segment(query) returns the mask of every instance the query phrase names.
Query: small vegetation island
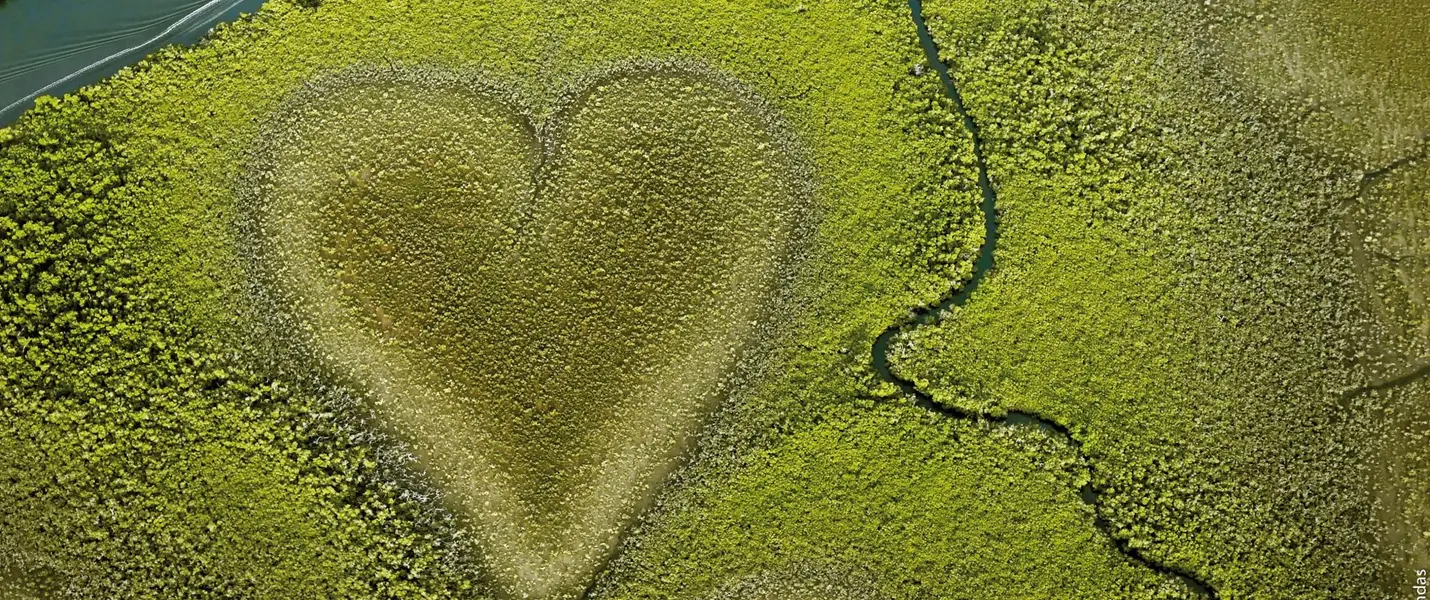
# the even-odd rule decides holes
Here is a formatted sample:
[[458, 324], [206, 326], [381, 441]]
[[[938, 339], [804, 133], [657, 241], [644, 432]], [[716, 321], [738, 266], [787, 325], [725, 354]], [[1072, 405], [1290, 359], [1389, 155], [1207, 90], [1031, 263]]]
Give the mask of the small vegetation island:
[[0, 598], [375, 598], [768, 600], [1413, 598], [1430, 564], [1430, 21], [1420, 0], [978, 0], [562, 0], [274, 0], [189, 47], [166, 47], [100, 83], [36, 105], [0, 133]]

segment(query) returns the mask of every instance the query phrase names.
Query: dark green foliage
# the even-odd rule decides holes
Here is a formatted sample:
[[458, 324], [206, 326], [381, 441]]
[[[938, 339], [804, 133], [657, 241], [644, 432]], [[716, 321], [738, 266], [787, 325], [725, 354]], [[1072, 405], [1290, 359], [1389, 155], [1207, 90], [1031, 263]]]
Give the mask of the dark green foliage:
[[808, 174], [784, 127], [757, 96], [721, 75], [693, 64], [636, 62], [576, 79], [552, 118], [535, 124], [530, 109], [501, 84], [431, 69], [350, 71], [303, 91], [264, 133], [264, 150], [243, 183], [243, 210], [252, 217], [246, 258], [274, 309], [264, 319], [287, 348], [280, 359], [297, 370], [328, 371], [372, 394], [375, 416], [401, 435], [489, 556], [494, 577], [511, 595], [572, 596], [579, 592], [719, 400], [745, 363], [767, 349], [759, 338], [789, 311], [775, 302], [789, 285], [810, 228]]
[[[4, 213], [18, 215], [5, 308], [18, 316], [5, 353], [4, 439], [3, 537], [6, 562], [48, 569], [81, 594], [103, 597], [451, 597], [493, 578], [479, 553], [495, 549], [465, 547], [412, 466], [357, 419], [367, 413], [346, 399], [371, 390], [337, 388], [342, 379], [272, 361], [263, 348], [278, 343], [253, 322], [263, 312], [239, 253], [242, 210], [234, 182], [251, 167], [260, 128], [299, 86], [352, 65], [446, 62], [461, 67], [479, 64], [526, 95], [538, 116], [558, 102], [547, 82], [573, 81], [642, 52], [650, 56], [684, 55], [752, 88], [789, 123], [816, 175], [780, 185], [815, 186], [816, 231], [786, 302], [801, 309], [795, 318], [761, 328], [771, 363], [742, 365], [742, 395], [708, 434], [714, 452], [687, 469], [683, 481], [698, 481], [731, 467], [726, 441], [742, 454], [824, 417], [821, 405], [849, 403], [865, 390], [869, 338], [907, 307], [937, 296], [978, 240], [964, 135], [924, 78], [909, 75], [918, 58], [901, 6], [831, 4], [797, 10], [758, 3], [707, 11], [643, 2], [564, 7], [558, 15], [537, 4], [327, 2], [319, 16], [274, 2], [255, 18], [233, 24], [196, 49], [165, 51], [103, 85], [59, 101], [46, 100], [5, 136]], [[75, 133], [76, 123], [104, 123], [109, 146]], [[29, 214], [87, 209], [65, 222]], [[72, 171], [85, 175], [62, 192], [54, 179]], [[44, 164], [54, 152], [68, 153], [63, 164]], [[680, 510], [679, 489], [664, 509]], [[593, 143], [629, 150], [598, 135]]]
[[250, 374], [214, 348], [175, 311], [175, 298], [142, 277], [130, 255], [134, 228], [122, 216], [155, 182], [135, 172], [124, 140], [79, 115], [79, 103], [46, 101], [30, 117], [34, 133], [11, 133], [1, 151], [0, 255], [7, 264], [0, 276], [0, 524], [0, 553], [19, 564], [46, 568], [67, 585], [100, 597], [348, 597], [360, 591], [382, 597], [454, 592], [468, 586], [440, 568], [448, 541], [401, 489], [380, 480], [372, 447], [357, 441], [366, 435], [335, 418], [320, 400]]
[[[1054, 435], [944, 418], [903, 405], [871, 373], [868, 351], [878, 333], [969, 277], [983, 232], [970, 139], [917, 48], [902, 2], [740, 0], [731, 2], [351, 0], [276, 2], [191, 49], [167, 49], [104, 84], [40, 106], [0, 135], [0, 577], [26, 576], [23, 588], [105, 598], [490, 598], [495, 544], [472, 542], [420, 468], [368, 421], [371, 386], [282, 359], [266, 303], [241, 229], [256, 220], [238, 185], [259, 166], [264, 144], [323, 155], [322, 135], [273, 142], [275, 116], [394, 108], [372, 97], [326, 105], [294, 91], [353, 67], [375, 73], [482, 71], [467, 80], [502, 81], [538, 121], [557, 109], [580, 77], [643, 57], [696, 62], [748, 87], [788, 126], [810, 176], [812, 228], [787, 294], [790, 318], [761, 323], [757, 340], [770, 351], [736, 371], [739, 380], [671, 479], [651, 483], [654, 507], [628, 534], [594, 587], [601, 598], [762, 598], [838, 592], [849, 598], [1183, 598], [1187, 590], [1125, 557], [1094, 523], [1099, 518], [1130, 548], [1213, 583], [1225, 597], [1368, 598], [1384, 595], [1402, 562], [1426, 555], [1424, 379], [1406, 364], [1421, 347], [1415, 213], [1425, 196], [1413, 167], [1359, 186], [1367, 159], [1338, 145], [1350, 134], [1313, 109], [1302, 120], [1333, 131], [1310, 134], [1296, 124], [1301, 107], [1240, 80], [1219, 26], [1257, 20], [1208, 5], [932, 0], [924, 9], [983, 136], [1002, 227], [997, 266], [966, 305], [900, 341], [893, 366], [942, 402], [982, 414], [1018, 408], [1049, 416], [1083, 442], [1086, 461]], [[403, 298], [380, 286], [413, 275], [360, 253], [328, 252], [324, 266], [362, 271], [371, 278], [354, 296], [405, 305], [453, 303], [427, 321], [467, 339], [522, 341], [507, 362], [550, 351], [518, 313], [484, 320], [490, 331], [452, 320], [491, 272], [448, 239], [451, 295]], [[379, 175], [354, 168], [346, 191], [380, 205], [324, 205], [329, 243], [360, 230], [398, 237], [397, 219], [429, 228], [425, 217], [488, 218], [487, 210], [424, 211], [359, 188]], [[331, 155], [421, 154], [430, 136], [452, 145], [417, 186], [454, 181], [483, 145], [446, 120], [421, 118], [411, 148], [397, 131], [382, 144]], [[603, 133], [590, 160], [698, 203], [687, 182]], [[615, 335], [589, 347], [596, 361], [657, 364]], [[508, 277], [514, 298], [577, 290], [580, 277], [540, 281]], [[573, 387], [558, 362], [508, 365], [552, 387]], [[539, 450], [521, 459], [561, 463], [570, 447], [514, 427]], [[561, 187], [599, 195], [621, 177], [584, 178], [571, 169]], [[1091, 465], [1104, 495], [1097, 515], [1076, 496]], [[1365, 233], [1366, 280], [1345, 249], [1347, 231]], [[510, 409], [535, 422], [559, 418], [546, 398]], [[1364, 284], [1383, 296], [1387, 322], [1360, 306]], [[523, 248], [506, 254], [528, 266], [561, 259]], [[385, 329], [387, 309], [353, 317], [360, 327]], [[608, 268], [631, 263], [592, 251], [576, 260]], [[459, 351], [449, 364], [475, 372], [487, 361]], [[581, 348], [574, 316], [553, 336]], [[700, 187], [735, 180], [712, 168]], [[591, 429], [574, 420], [550, 431]], [[331, 136], [360, 133], [346, 121]]]
[[928, 4], [929, 22], [983, 128], [1004, 224], [994, 273], [968, 304], [937, 326], [910, 335], [900, 372], [923, 383], [938, 400], [976, 411], [1024, 410], [1051, 416], [1083, 440], [1106, 492], [1102, 516], [1127, 543], [1158, 560], [1198, 574], [1227, 597], [1375, 598], [1399, 585], [1384, 565], [1407, 549], [1377, 541], [1384, 524], [1375, 513], [1380, 420], [1367, 402], [1344, 393], [1374, 374], [1372, 320], [1350, 246], [1357, 233], [1338, 214], [1356, 203], [1362, 158], [1303, 129], [1294, 110], [1243, 85], [1221, 39], [1223, 21], [1207, 28], [1206, 12], [1172, 3], [1142, 6], [1113, 2], [970, 3], [936, 0]]
[[[729, 479], [693, 491], [690, 503], [657, 519], [599, 584], [596, 598], [729, 598], [733, 582], [779, 576], [791, 598], [801, 589], [844, 580], [850, 583], [839, 588], [854, 599], [1018, 598], [1022, 599], [1193, 598], [1177, 583], [1123, 557], [1093, 525], [1089, 507], [1076, 497], [1086, 467], [1061, 438], [1039, 430], [951, 419], [908, 405], [865, 403], [828, 409], [824, 421], [785, 438], [779, 445], [747, 457], [745, 468]], [[823, 579], [800, 578], [810, 565], [825, 565]]]

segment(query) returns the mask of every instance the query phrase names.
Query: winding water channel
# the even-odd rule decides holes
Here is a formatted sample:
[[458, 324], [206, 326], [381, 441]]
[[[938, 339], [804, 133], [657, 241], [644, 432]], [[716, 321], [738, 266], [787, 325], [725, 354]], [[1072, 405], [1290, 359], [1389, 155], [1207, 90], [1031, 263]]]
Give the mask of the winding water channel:
[[[100, 81], [165, 44], [197, 42], [215, 24], [258, 9], [264, 0], [130, 0], [118, 16], [111, 0], [0, 0], [0, 127], [11, 123], [41, 95], [60, 95]], [[921, 46], [973, 140], [986, 236], [977, 256], [973, 276], [933, 306], [923, 307], [881, 333], [872, 347], [872, 365], [878, 377], [897, 386], [916, 406], [950, 418], [996, 422], [1011, 427], [1036, 427], [1066, 438], [1072, 448], [1085, 457], [1081, 443], [1066, 427], [1039, 414], [1011, 410], [1004, 416], [976, 414], [936, 403], [913, 383], [895, 374], [890, 368], [888, 352], [891, 341], [916, 327], [938, 323], [952, 308], [964, 305], [993, 267], [998, 237], [997, 194], [989, 176], [979, 127], [965, 108], [964, 102], [923, 20], [921, 0], [907, 0]], [[1099, 515], [1096, 525], [1128, 559], [1178, 580], [1201, 595], [1217, 599], [1216, 590], [1189, 572], [1159, 563], [1111, 534], [1110, 524]], [[1090, 482], [1079, 491], [1081, 499], [1099, 512], [1101, 492]]]
[[[947, 66], [940, 58], [937, 47], [923, 18], [922, 0], [907, 0], [927, 62], [936, 71], [964, 126], [971, 136], [978, 175], [978, 186], [982, 196], [981, 209], [984, 218], [985, 238], [977, 256], [973, 276], [961, 286], [956, 286], [935, 305], [920, 308], [904, 319], [890, 326], [879, 335], [872, 348], [872, 365], [879, 379], [893, 384], [918, 407], [953, 419], [989, 421], [1011, 427], [1035, 427], [1065, 438], [1082, 459], [1087, 459], [1080, 440], [1072, 435], [1066, 426], [1044, 416], [1026, 411], [1010, 410], [1003, 416], [978, 414], [935, 402], [930, 395], [891, 370], [888, 353], [892, 340], [917, 327], [937, 323], [945, 317], [950, 309], [964, 305], [994, 265], [994, 256], [998, 238], [997, 192], [990, 179], [979, 127], [968, 111]], [[1093, 483], [1096, 479], [1092, 461], [1084, 460], [1090, 470], [1088, 482], [1079, 491], [1080, 498], [1094, 509], [1096, 527], [1112, 541], [1119, 551], [1131, 560], [1161, 574], [1178, 579], [1197, 594], [1215, 600], [1219, 597], [1214, 587], [1187, 571], [1167, 565], [1148, 557], [1139, 549], [1131, 547], [1127, 540], [1114, 536], [1109, 522], [1101, 516], [1101, 491]]]

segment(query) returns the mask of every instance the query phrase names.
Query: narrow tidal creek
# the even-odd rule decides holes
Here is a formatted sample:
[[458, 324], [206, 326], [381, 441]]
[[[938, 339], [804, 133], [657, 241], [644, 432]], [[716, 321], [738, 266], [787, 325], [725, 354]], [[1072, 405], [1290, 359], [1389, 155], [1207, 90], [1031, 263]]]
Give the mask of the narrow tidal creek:
[[[918, 407], [954, 419], [989, 421], [1011, 427], [1035, 427], [1065, 438], [1081, 458], [1086, 458], [1081, 441], [1072, 435], [1068, 427], [1041, 415], [1026, 411], [1010, 410], [1003, 416], [977, 414], [935, 402], [930, 395], [891, 370], [888, 354], [890, 345], [895, 338], [917, 327], [937, 323], [945, 317], [950, 309], [964, 305], [994, 265], [994, 256], [998, 238], [997, 193], [990, 179], [979, 127], [968, 111], [947, 66], [939, 56], [938, 49], [923, 19], [922, 0], [908, 0], [911, 15], [928, 62], [938, 75], [964, 126], [971, 135], [978, 174], [978, 186], [982, 195], [981, 210], [984, 218], [985, 238], [977, 256], [973, 276], [963, 285], [954, 287], [947, 296], [934, 305], [919, 308], [906, 318], [890, 326], [879, 335], [872, 348], [872, 365], [878, 378], [893, 384]], [[1164, 575], [1175, 578], [1199, 595], [1215, 600], [1219, 597], [1213, 587], [1190, 572], [1163, 564], [1144, 555], [1140, 549], [1132, 548], [1128, 541], [1114, 536], [1109, 522], [1100, 515], [1101, 491], [1094, 485], [1095, 473], [1089, 473], [1089, 482], [1079, 490], [1080, 499], [1094, 508], [1096, 525], [1128, 559]], [[1084, 461], [1090, 470], [1096, 470], [1091, 461]]]

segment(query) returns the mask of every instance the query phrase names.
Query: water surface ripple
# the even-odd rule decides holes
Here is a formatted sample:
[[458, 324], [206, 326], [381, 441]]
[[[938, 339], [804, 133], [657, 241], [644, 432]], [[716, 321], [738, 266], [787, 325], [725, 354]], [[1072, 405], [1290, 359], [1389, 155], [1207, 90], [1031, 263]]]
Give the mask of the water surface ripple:
[[26, 0], [0, 1], [0, 108], [0, 127], [9, 124], [32, 105], [34, 99], [44, 95], [61, 95], [100, 81], [168, 43], [196, 43], [218, 22], [235, 19], [241, 12], [256, 12], [264, 0]]

